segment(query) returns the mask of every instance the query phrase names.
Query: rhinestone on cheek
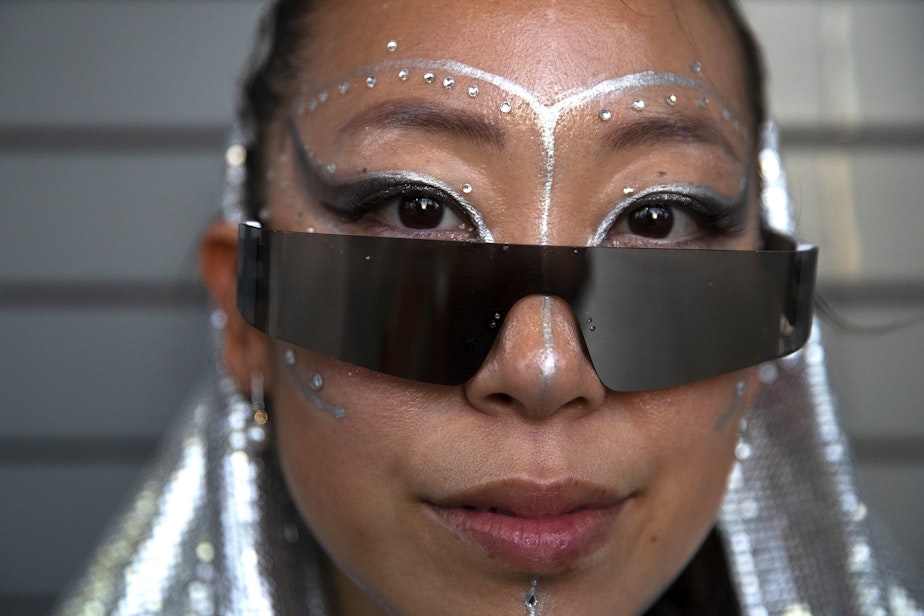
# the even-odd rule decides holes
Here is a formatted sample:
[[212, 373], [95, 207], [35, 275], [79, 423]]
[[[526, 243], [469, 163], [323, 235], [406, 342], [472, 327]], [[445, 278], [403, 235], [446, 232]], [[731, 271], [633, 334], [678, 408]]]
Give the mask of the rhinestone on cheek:
[[349, 87], [349, 83], [347, 82], [342, 82], [338, 87], [338, 92], [339, 90], [340, 94], [344, 94], [348, 91]]
[[473, 98], [478, 96], [479, 92], [479, 89], [477, 85], [472, 85], [471, 87], [470, 85], [467, 91], [469, 96]]
[[401, 69], [398, 73], [398, 79], [402, 81], [406, 81], [409, 77], [409, 73], [408, 69]]
[[640, 99], [641, 100], [637, 100], [632, 103], [632, 108], [636, 110], [636, 111], [640, 111], [644, 109], [645, 107], [645, 101]]
[[323, 378], [319, 372], [315, 372], [310, 376], [309, 385], [313, 390], [318, 391], [323, 387]]
[[500, 111], [504, 113], [508, 113], [511, 111], [512, 107], [511, 103], [510, 103], [506, 101], [500, 105]]
[[472, 192], [473, 188], [471, 184], [465, 183], [462, 187], [462, 192], [466, 194], [468, 194]]
[[675, 105], [678, 101], [678, 97], [674, 94], [670, 94], [666, 99], [666, 103], [671, 106]]
[[387, 43], [386, 47], [389, 52], [392, 52], [397, 50], [398, 46], [397, 41], [393, 40], [391, 40]]
[[702, 69], [702, 63], [699, 61], [693, 61], [691, 65], [691, 69], [695, 72], [697, 73], [701, 73]]
[[432, 72], [426, 72], [423, 76], [423, 80], [427, 83], [433, 83], [435, 76]]
[[366, 78], [366, 83], [367, 87], [371, 88], [375, 86], [376, 84], [376, 79], [374, 76], [370, 76]]
[[455, 81], [453, 77], [446, 77], [443, 81], [443, 86], [448, 89], [453, 87], [455, 83]]
[[612, 113], [608, 109], [604, 109], [599, 112], [599, 118], [604, 121], [609, 121], [612, 117]]

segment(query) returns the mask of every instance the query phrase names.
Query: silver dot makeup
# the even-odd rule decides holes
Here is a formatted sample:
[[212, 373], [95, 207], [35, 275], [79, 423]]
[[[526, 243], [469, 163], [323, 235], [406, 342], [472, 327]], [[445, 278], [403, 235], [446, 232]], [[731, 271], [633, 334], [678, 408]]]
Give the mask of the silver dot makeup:
[[[637, 246], [639, 239], [627, 231], [647, 224], [652, 232], [642, 244], [656, 246], [703, 247], [710, 244], [705, 234], [733, 233], [744, 221], [749, 184], [748, 165], [752, 145], [724, 116], [730, 105], [706, 106], [703, 101], [723, 98], [692, 69], [688, 75], [647, 71], [606, 79], [562, 94], [555, 100], [545, 100], [524, 86], [502, 77], [456, 61], [403, 59], [366, 67], [336, 80], [343, 95], [333, 104], [323, 104], [332, 84], [306, 93], [288, 122], [290, 146], [295, 152], [293, 174], [299, 176], [293, 209], [302, 208], [319, 230], [347, 234], [370, 234], [473, 241], [506, 241], [502, 231], [491, 227], [496, 204], [515, 198], [532, 221], [528, 241], [539, 244]], [[568, 209], [555, 207], [559, 185], [570, 186], [579, 176], [566, 171], [587, 165], [581, 159], [594, 160], [597, 181], [603, 177], [599, 201], [582, 204], [598, 212], [596, 224], [581, 234], [560, 232], [554, 221]], [[516, 162], [516, 175], [543, 180], [515, 183], [519, 190], [515, 196], [503, 194], [504, 185], [486, 178], [487, 161], [496, 155]], [[488, 188], [474, 201], [450, 187], [474, 184], [473, 179]], [[323, 187], [314, 182], [318, 167], [330, 174]], [[636, 197], [626, 200], [622, 187], [635, 186]], [[560, 144], [558, 137], [564, 133], [581, 137]], [[340, 198], [320, 200], [318, 190]], [[357, 81], [368, 86], [362, 90], [349, 87]], [[281, 213], [280, 225], [295, 212]]]

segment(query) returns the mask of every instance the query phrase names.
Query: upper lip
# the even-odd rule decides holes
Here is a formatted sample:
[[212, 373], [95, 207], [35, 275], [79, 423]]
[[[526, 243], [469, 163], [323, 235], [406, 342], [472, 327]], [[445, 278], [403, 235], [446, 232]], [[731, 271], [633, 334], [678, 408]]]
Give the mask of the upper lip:
[[616, 492], [595, 484], [574, 479], [549, 482], [515, 479], [509, 479], [480, 485], [460, 491], [447, 497], [430, 501], [433, 506], [449, 508], [462, 508], [487, 511], [531, 519], [542, 519], [555, 517], [587, 509], [606, 508], [617, 505], [626, 498]]

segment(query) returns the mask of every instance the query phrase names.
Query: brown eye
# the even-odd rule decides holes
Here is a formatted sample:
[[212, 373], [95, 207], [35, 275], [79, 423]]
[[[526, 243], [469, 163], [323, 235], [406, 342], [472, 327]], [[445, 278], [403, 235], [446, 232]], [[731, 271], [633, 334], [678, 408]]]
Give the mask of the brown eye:
[[398, 216], [402, 224], [411, 229], [434, 229], [438, 227], [444, 218], [444, 207], [434, 199], [423, 196], [405, 198], [398, 204]]
[[657, 205], [650, 205], [638, 208], [629, 214], [627, 222], [629, 230], [632, 234], [644, 237], [658, 239], [667, 237], [671, 232], [674, 226], [674, 215], [670, 208]]

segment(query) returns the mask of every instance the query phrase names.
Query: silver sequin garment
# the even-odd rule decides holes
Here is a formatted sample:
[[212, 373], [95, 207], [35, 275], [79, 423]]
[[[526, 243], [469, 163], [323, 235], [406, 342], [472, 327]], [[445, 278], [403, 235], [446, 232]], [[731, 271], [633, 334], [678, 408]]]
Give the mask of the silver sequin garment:
[[[59, 605], [57, 614], [82, 616], [155, 614], [210, 615], [289, 614], [319, 616], [326, 613], [315, 544], [290, 505], [264, 428], [252, 423], [252, 410], [216, 364], [216, 373], [208, 378], [166, 441], [134, 499], [98, 547], [85, 574]], [[817, 327], [807, 347], [793, 356], [761, 366], [762, 391], [750, 414], [746, 437], [752, 455], [735, 466], [718, 520], [743, 616], [863, 615], [867, 616], [924, 614], [907, 589], [921, 580], [901, 578], [892, 556], [874, 531], [864, 503], [857, 493], [845, 435], [838, 423], [824, 365], [824, 353]], [[775, 131], [767, 130], [761, 164], [765, 172], [764, 217], [776, 229], [792, 232], [784, 175], [779, 170]], [[229, 156], [223, 207], [227, 220], [239, 220], [245, 173], [237, 157]], [[251, 64], [261, 61], [272, 35], [265, 19]], [[238, 132], [231, 145], [246, 141]]]

